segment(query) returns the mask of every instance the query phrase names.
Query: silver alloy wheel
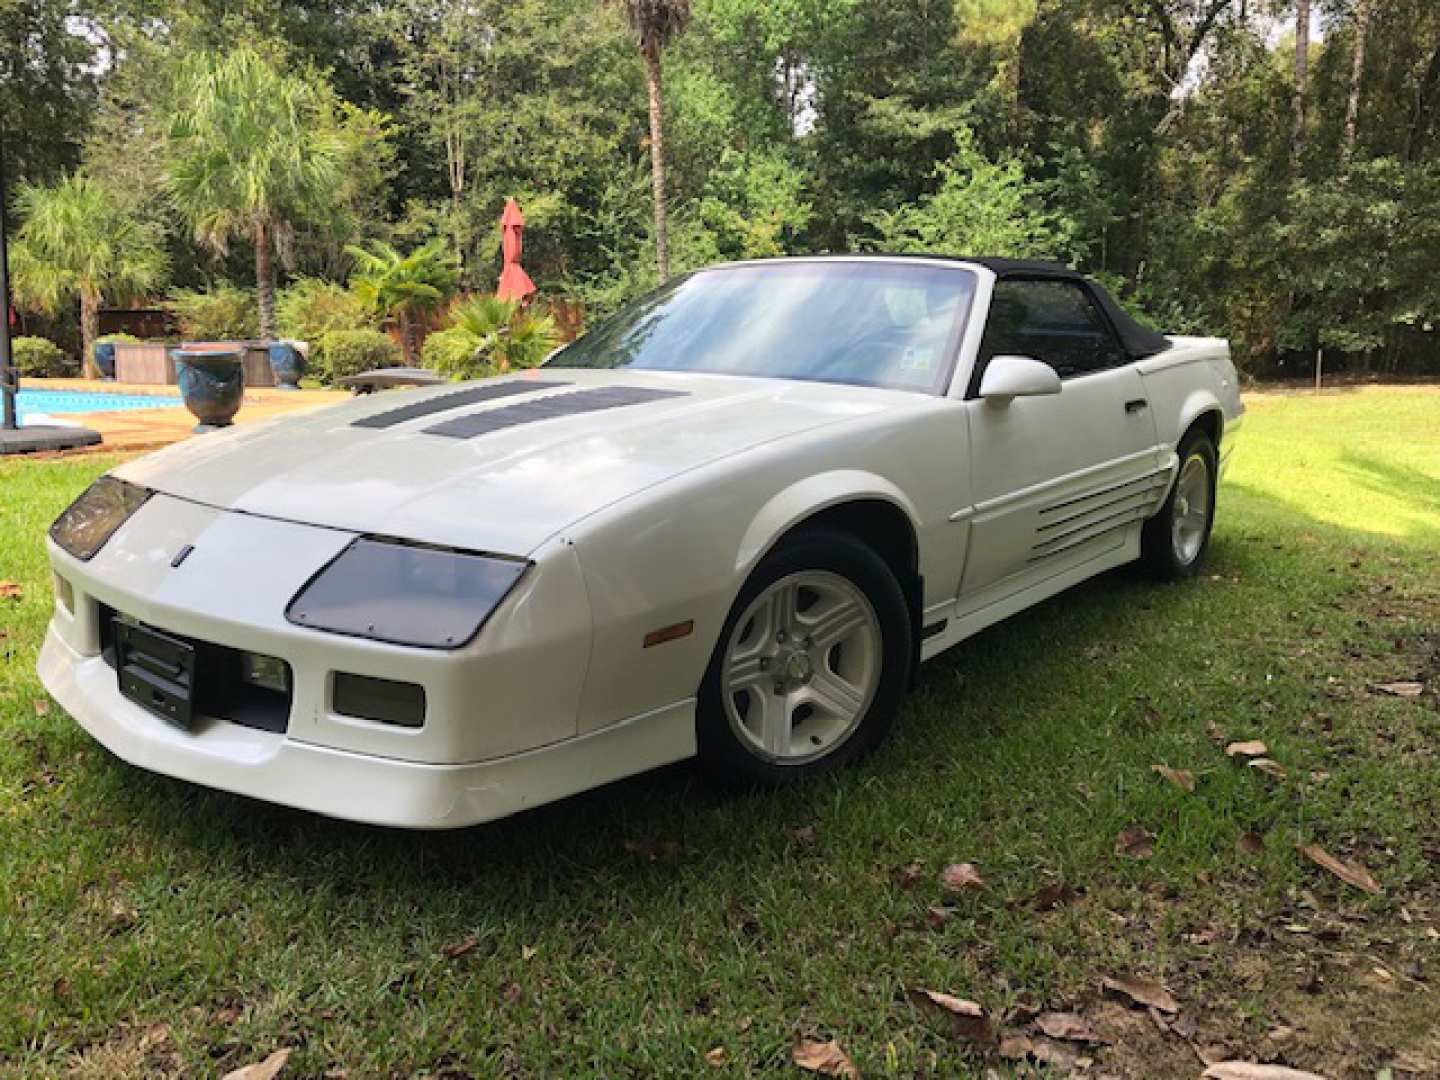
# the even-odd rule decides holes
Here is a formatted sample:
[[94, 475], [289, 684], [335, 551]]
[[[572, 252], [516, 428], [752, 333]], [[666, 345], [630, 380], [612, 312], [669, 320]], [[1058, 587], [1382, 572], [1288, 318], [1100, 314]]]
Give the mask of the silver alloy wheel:
[[767, 586], [740, 615], [726, 644], [721, 675], [722, 700], [730, 726], [741, 743], [763, 760], [782, 765], [801, 765], [832, 752], [856, 731], [874, 699], [882, 669], [882, 635], [879, 619], [865, 594], [846, 578], [828, 571], [808, 570], [788, 575]]
[[1177, 483], [1172, 508], [1172, 547], [1177, 562], [1182, 566], [1188, 566], [1197, 559], [1203, 546], [1208, 525], [1212, 492], [1208, 463], [1201, 454], [1193, 454], [1184, 462]]

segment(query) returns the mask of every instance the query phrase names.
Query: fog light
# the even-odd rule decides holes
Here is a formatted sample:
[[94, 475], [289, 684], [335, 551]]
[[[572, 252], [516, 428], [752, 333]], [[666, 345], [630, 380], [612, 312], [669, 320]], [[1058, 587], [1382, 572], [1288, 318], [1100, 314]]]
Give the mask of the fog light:
[[74, 600], [73, 587], [68, 580], [57, 574], [53, 574], [53, 590], [57, 602], [67, 613], [74, 614]]
[[289, 667], [281, 658], [251, 653], [242, 653], [242, 680], [251, 685], [283, 694], [289, 691]]
[[340, 672], [333, 675], [332, 704], [335, 712], [344, 715], [409, 728], [423, 727], [426, 705], [424, 688], [415, 684]]

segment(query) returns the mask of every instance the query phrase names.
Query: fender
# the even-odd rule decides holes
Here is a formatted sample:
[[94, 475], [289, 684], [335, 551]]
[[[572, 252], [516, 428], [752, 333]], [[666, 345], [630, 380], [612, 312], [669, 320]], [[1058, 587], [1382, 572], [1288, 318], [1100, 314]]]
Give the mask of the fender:
[[738, 580], [744, 580], [759, 562], [790, 529], [820, 512], [843, 503], [861, 500], [877, 500], [892, 504], [906, 515], [918, 538], [920, 517], [910, 500], [899, 487], [878, 474], [862, 470], [836, 470], [806, 477], [775, 494], [760, 508], [745, 531], [734, 562]]

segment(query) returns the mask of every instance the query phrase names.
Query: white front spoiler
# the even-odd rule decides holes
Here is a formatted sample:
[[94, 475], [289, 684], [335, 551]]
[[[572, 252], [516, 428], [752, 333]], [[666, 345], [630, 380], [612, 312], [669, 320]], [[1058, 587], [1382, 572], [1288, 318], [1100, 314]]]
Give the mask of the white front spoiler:
[[695, 752], [694, 700], [680, 702], [592, 733], [519, 754], [474, 763], [446, 765], [404, 761], [308, 744], [280, 735], [216, 721], [193, 733], [174, 728], [121, 695], [114, 670], [100, 657], [81, 655], [49, 628], [37, 667], [47, 691], [94, 737], [121, 759], [141, 768], [213, 788], [339, 818], [377, 825], [419, 829], [457, 828], [489, 821], [692, 756]]

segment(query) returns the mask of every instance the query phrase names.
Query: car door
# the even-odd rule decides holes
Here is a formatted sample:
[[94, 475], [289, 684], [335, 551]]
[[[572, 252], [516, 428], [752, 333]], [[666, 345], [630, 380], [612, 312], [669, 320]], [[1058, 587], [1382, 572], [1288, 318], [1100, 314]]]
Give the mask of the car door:
[[[961, 587], [961, 609], [977, 607], [1102, 555], [1121, 545], [1154, 502], [1165, 481], [1155, 425], [1141, 377], [1082, 280], [1064, 278], [1002, 278], [996, 282], [968, 395], [971, 476], [974, 504], [969, 510], [970, 536]], [[1033, 357], [1053, 367], [1062, 380], [1060, 394], [999, 400], [980, 400], [978, 393], [985, 366], [993, 356], [1009, 354]]]

